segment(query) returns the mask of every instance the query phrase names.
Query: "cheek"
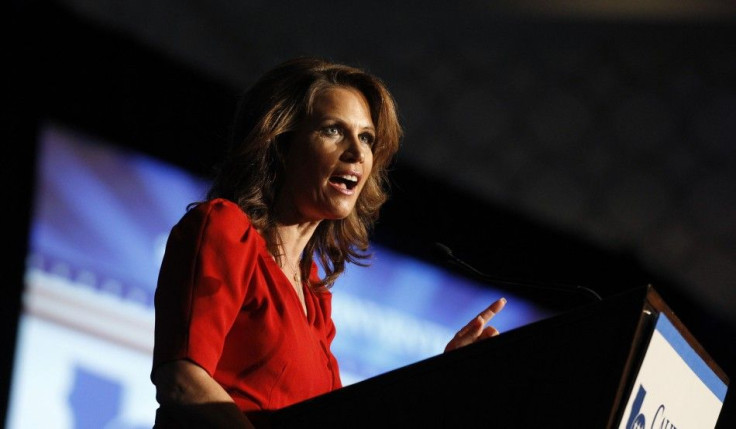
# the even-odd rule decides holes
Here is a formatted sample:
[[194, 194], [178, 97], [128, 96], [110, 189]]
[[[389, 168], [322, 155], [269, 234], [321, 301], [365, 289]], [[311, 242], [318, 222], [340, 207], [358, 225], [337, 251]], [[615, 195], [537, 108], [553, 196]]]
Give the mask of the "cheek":
[[370, 154], [365, 156], [364, 163], [364, 174], [369, 175], [372, 173], [373, 167], [373, 156], [371, 152]]
[[361, 194], [367, 192], [373, 195], [379, 190], [378, 179], [374, 171], [371, 170], [372, 165], [365, 165], [365, 170], [364, 168], [365, 174], [369, 177], [362, 183], [362, 187], [360, 190]]

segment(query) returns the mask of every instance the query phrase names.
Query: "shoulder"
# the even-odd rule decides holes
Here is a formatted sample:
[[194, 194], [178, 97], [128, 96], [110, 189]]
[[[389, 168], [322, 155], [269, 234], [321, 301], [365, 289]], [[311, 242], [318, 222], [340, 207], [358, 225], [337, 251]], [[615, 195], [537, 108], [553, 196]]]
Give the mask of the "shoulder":
[[180, 224], [218, 225], [218, 224], [249, 227], [251, 224], [249, 218], [237, 204], [229, 200], [218, 198], [198, 203], [189, 209], [180, 222]]
[[185, 216], [198, 217], [202, 218], [217, 217], [231, 218], [238, 221], [251, 223], [245, 213], [235, 202], [221, 198], [214, 199], [198, 203], [196, 205], [189, 209]]
[[191, 234], [198, 236], [218, 236], [223, 237], [228, 236], [232, 239], [238, 240], [242, 239], [243, 235], [249, 233], [252, 225], [248, 217], [236, 203], [225, 199], [218, 198], [198, 203], [187, 211], [174, 228], [180, 233]]

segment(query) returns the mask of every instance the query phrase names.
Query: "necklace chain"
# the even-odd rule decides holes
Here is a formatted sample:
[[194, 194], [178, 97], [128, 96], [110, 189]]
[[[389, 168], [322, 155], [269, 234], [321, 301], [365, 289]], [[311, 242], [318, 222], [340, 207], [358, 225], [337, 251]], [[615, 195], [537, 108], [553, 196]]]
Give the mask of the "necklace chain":
[[300, 254], [295, 264], [291, 264], [283, 245], [283, 241], [279, 234], [280, 250], [283, 252], [279, 261], [283, 261], [283, 266], [281, 266], [282, 272], [286, 273], [285, 266], [292, 270], [293, 286], [301, 303], [305, 315], [307, 315], [307, 309], [303, 289], [304, 285], [301, 281], [301, 275], [300, 268], [302, 255]]
[[301, 256], [298, 260], [297, 263], [292, 266], [290, 263], [289, 259], [284, 252], [283, 258], [285, 265], [289, 266], [292, 271], [293, 286], [301, 302], [304, 311], [306, 316], [307, 310], [302, 287], [301, 278], [300, 268]]
[[294, 282], [298, 285], [301, 284], [301, 280], [300, 265], [301, 259], [298, 260], [296, 264], [291, 265], [288, 257], [287, 257], [285, 253], [284, 254], [284, 259], [287, 264], [292, 271], [292, 278]]

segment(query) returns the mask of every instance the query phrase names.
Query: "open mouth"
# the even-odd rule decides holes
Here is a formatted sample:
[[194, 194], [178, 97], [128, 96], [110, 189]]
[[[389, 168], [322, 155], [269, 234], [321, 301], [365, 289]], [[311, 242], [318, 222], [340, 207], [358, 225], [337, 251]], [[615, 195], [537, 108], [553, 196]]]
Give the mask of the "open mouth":
[[329, 180], [331, 183], [342, 189], [352, 190], [357, 186], [358, 182], [358, 177], [354, 175], [347, 174], [345, 175], [338, 175], [330, 177]]

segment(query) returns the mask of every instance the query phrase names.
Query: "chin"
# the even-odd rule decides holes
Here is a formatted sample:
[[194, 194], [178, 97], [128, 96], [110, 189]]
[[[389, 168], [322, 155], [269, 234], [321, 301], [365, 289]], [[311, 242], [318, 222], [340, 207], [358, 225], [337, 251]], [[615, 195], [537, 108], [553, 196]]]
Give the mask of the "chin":
[[353, 212], [347, 212], [349, 213], [341, 214], [337, 214], [328, 218], [331, 220], [343, 220], [350, 216], [350, 214]]
[[355, 208], [352, 207], [348, 208], [344, 208], [346, 209], [339, 208], [335, 210], [333, 210], [329, 216], [327, 216], [328, 219], [335, 220], [340, 220], [344, 219], [348, 217], [353, 213], [354, 209]]

